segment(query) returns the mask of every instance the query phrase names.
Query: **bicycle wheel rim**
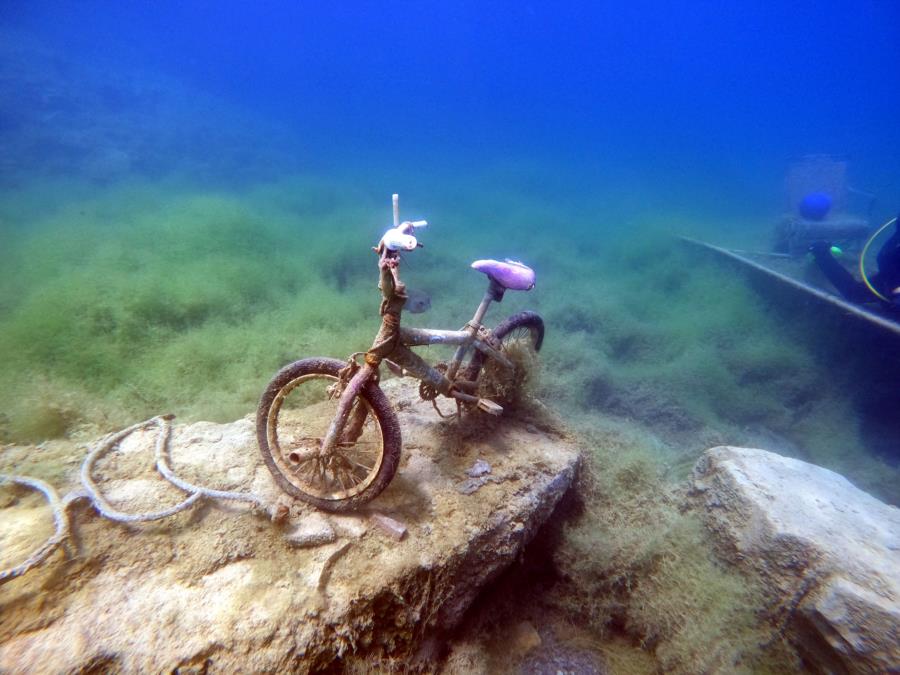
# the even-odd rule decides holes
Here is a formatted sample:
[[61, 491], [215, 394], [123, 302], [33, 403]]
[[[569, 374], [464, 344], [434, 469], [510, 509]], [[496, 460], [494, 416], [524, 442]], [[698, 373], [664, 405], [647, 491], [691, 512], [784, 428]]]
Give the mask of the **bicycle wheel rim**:
[[[329, 386], [339, 381], [337, 377], [322, 373], [309, 373], [294, 378], [281, 387], [268, 410], [266, 432], [271, 456], [277, 469], [289, 483], [308, 496], [321, 500], [339, 502], [350, 499], [365, 492], [379, 476], [385, 456], [385, 451], [381, 423], [373, 407], [364, 395], [358, 397], [354, 406], [364, 405], [366, 423], [372, 425], [363, 442], [355, 441], [348, 447], [342, 441], [332, 454], [322, 458], [318, 452], [329, 423], [337, 406], [328, 404], [337, 400], [331, 395], [316, 404], [325, 408], [324, 415], [321, 410], [316, 423], [303, 418], [313, 417], [311, 407], [292, 411], [293, 421], [286, 420], [285, 403], [290, 395], [303, 385], [317, 381], [328, 382]], [[293, 442], [289, 441], [284, 433], [288, 424], [305, 425], [299, 428], [307, 433], [294, 433]], [[350, 450], [359, 449], [360, 443], [370, 445], [371, 449], [350, 455]], [[359, 461], [361, 453], [363, 461]]]

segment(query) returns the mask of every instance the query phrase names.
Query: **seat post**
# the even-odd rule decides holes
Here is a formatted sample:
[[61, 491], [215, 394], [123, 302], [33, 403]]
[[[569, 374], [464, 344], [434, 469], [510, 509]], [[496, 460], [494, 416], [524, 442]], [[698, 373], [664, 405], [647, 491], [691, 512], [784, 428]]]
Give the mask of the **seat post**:
[[[492, 301], [501, 302], [506, 289], [492, 278], [490, 278], [489, 286], [471, 321], [465, 325], [465, 330], [473, 337], [477, 334], [478, 328], [481, 324]], [[469, 346], [470, 345], [460, 345], [456, 351], [448, 369], [447, 375], [451, 380], [455, 376]]]
[[470, 324], [480, 325], [482, 322], [489, 306], [492, 301], [501, 302], [505, 291], [503, 286], [498, 283], [492, 278], [490, 278], [489, 286]]

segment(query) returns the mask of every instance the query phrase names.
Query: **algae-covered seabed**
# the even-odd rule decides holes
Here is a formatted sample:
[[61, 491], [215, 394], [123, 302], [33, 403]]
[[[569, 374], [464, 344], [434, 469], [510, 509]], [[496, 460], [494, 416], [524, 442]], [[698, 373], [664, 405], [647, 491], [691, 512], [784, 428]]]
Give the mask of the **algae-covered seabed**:
[[[377, 196], [343, 185], [294, 175], [229, 190], [139, 179], [108, 186], [30, 185], [5, 194], [0, 317], [2, 434], [6, 442], [33, 442], [68, 434], [99, 433], [160, 412], [173, 412], [183, 419], [230, 420], [252, 412], [266, 380], [283, 363], [307, 355], [343, 356], [367, 347], [378, 324], [375, 255], [370, 251], [389, 215], [389, 193]], [[821, 353], [822, 332], [813, 319], [782, 314], [731, 269], [693, 256], [653, 223], [631, 222], [627, 230], [599, 235], [568, 225], [583, 220], [557, 194], [539, 195], [489, 185], [488, 179], [478, 186], [440, 184], [443, 189], [466, 196], [457, 205], [412, 195], [403, 204], [407, 213], [428, 216], [434, 224], [423, 237], [427, 247], [409, 255], [402, 274], [409, 285], [432, 294], [432, 310], [405, 318], [420, 325], [459, 327], [470, 315], [482, 292], [483, 278], [467, 267], [471, 259], [486, 256], [523, 258], [538, 270], [538, 286], [531, 294], [509, 293], [493, 319], [529, 306], [541, 313], [549, 327], [540, 395], [566, 415], [610, 417], [651, 430], [669, 448], [660, 456], [681, 476], [699, 451], [717, 443], [749, 443], [800, 456], [844, 472], [888, 500], [896, 501], [894, 472], [869, 451], [853, 397], [866, 373], [854, 364], [851, 352], [835, 363]], [[41, 189], [59, 206], [14, 211], [23, 197], [42, 203]], [[696, 221], [670, 222], [669, 231], [697, 231]], [[59, 199], [59, 190], [78, 188], [71, 199]]]
[[[9, 104], [0, 131], [6, 152], [0, 171], [0, 433], [3, 443], [35, 443], [62, 435], [88, 439], [158, 413], [174, 412], [181, 420], [227, 421], [252, 413], [268, 377], [285, 362], [308, 355], [344, 356], [367, 347], [378, 325], [374, 245], [390, 219], [390, 193], [401, 192], [402, 215], [431, 220], [424, 248], [408, 255], [401, 274], [408, 285], [432, 295], [431, 311], [404, 319], [419, 325], [454, 329], [469, 319], [483, 289], [483, 278], [467, 266], [479, 257], [518, 257], [537, 269], [538, 287], [529, 294], [511, 293], [493, 311], [493, 320], [527, 307], [543, 314], [548, 329], [537, 393], [581, 434], [587, 454], [580, 515], [563, 528], [553, 559], [568, 583], [553, 587], [557, 609], [603, 635], [619, 634], [652, 650], [663, 668], [696, 672], [724, 659], [723, 648], [755, 659], [754, 589], [713, 563], [698, 522], [679, 512], [671, 494], [702, 450], [723, 443], [764, 447], [834, 468], [887, 501], [898, 503], [898, 470], [875, 453], [897, 444], [897, 428], [859, 413], [867, 381], [879, 375], [834, 326], [813, 315], [781, 309], [729, 268], [695, 257], [674, 242], [673, 233], [716, 237], [744, 229], [744, 242], [761, 243], [771, 222], [752, 213], [736, 223], [713, 208], [701, 180], [667, 190], [696, 189], [696, 209], [665, 209], [665, 199], [648, 200], [612, 167], [569, 166], [497, 152], [488, 162], [448, 154], [432, 165], [409, 149], [361, 158], [345, 148], [332, 158], [308, 150], [305, 139], [168, 80], [131, 82], [72, 70], [22, 40], [4, 43], [0, 98]], [[617, 643], [607, 642], [606, 657], [615, 664]], [[715, 641], [728, 646], [707, 653], [702, 646]]]
[[[430, 217], [425, 248], [410, 255], [402, 273], [408, 284], [432, 294], [432, 310], [408, 320], [440, 327], [459, 327], [471, 314], [484, 282], [467, 264], [474, 257], [512, 252], [538, 269], [538, 287], [529, 294], [508, 294], [493, 319], [525, 307], [540, 311], [548, 324], [539, 393], [583, 436], [591, 477], [581, 484], [586, 510], [575, 524], [567, 525], [557, 564], [576, 580], [574, 592], [550, 594], [572, 616], [587, 616], [592, 627], [642, 637], [664, 665], [694, 665], [723, 658], [700, 647], [717, 638], [753, 655], [753, 590], [711, 563], [698, 522], [678, 513], [676, 501], [665, 496], [705, 448], [724, 443], [753, 445], [792, 454], [838, 469], [883, 498], [896, 501], [897, 472], [868, 451], [845, 383], [853, 376], [821, 362], [804, 337], [813, 325], [790, 324], [729, 269], [693, 258], [665, 235], [633, 222], [630, 232], [613, 237], [561, 236], [570, 217], [563, 202], [519, 192], [458, 186], [467, 199], [451, 206], [410, 196], [404, 203], [405, 213]], [[373, 244], [388, 213], [388, 194], [374, 196], [299, 175], [228, 190], [144, 181], [92, 189], [54, 209], [7, 224], [9, 245], [3, 249], [0, 394], [4, 442], [34, 442], [66, 434], [88, 439], [158, 413], [175, 412], [181, 420], [231, 420], [251, 413], [268, 377], [285, 362], [307, 355], [343, 356], [366, 347], [378, 325]], [[606, 658], [615, 662], [616, 643], [604, 643]], [[476, 237], [466, 224], [490, 221]]]

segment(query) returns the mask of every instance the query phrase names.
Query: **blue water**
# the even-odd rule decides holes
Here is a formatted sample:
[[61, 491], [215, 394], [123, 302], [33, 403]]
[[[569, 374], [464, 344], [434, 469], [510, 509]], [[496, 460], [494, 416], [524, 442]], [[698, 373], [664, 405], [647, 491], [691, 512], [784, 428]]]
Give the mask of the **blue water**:
[[[835, 153], [853, 159], [853, 181], [882, 197], [882, 212], [897, 210], [900, 88], [900, 8], [892, 2], [702, 3], [517, 3], [449, 2], [266, 3], [257, 9], [238, 2], [142, 3], [78, 2], [6, 2], [0, 13], [0, 24], [35, 36], [65, 64], [85, 64], [122, 75], [132, 87], [150, 74], [163, 73], [200, 92], [216, 96], [267, 123], [284, 125], [297, 145], [287, 148], [298, 166], [324, 172], [354, 171], [375, 188], [413, 174], [425, 184], [480, 172], [485, 166], [532, 165], [579, 195], [600, 195], [611, 211], [627, 214], [638, 202], [661, 212], [709, 210], [726, 215], [762, 217], [780, 208], [780, 184], [787, 158], [811, 152]], [[182, 114], [192, 116], [191, 100], [183, 100]]]
[[[432, 220], [426, 248], [409, 262], [410, 282], [434, 294], [434, 320], [459, 324], [470, 311], [456, 291], [478, 297], [480, 280], [463, 274], [468, 259], [487, 256], [523, 258], [539, 271], [537, 292], [509, 307], [536, 306], [552, 326], [547, 358], [561, 379], [547, 391], [578, 411], [631, 417], [641, 406], [622, 402], [622, 392], [648, 392], [657, 407], [635, 422], [653, 424], [674, 414], [682, 443], [686, 429], [714, 429], [732, 443], [770, 438], [773, 447], [852, 471], [847, 458], [883, 454], [900, 439], [881, 393], [891, 387], [845, 356], [867, 351], [822, 344], [830, 329], [776, 311], [732, 272], [679, 258], [667, 235], [691, 234], [745, 246], [767, 246], [775, 220], [786, 210], [784, 176], [794, 158], [822, 152], [847, 161], [849, 184], [877, 196], [864, 210], [876, 225], [900, 210], [900, 6], [891, 2], [695, 3], [303, 2], [30, 2], [0, 6], [0, 233], [0, 346], [4, 353], [2, 436], [14, 440], [71, 432], [74, 419], [129, 421], [171, 406], [184, 416], [231, 419], [250, 410], [271, 369], [310, 350], [363, 348], [371, 275], [365, 256], [389, 219], [389, 194], [402, 193], [404, 215]], [[312, 275], [327, 285], [338, 279], [333, 315], [302, 318], [318, 303], [303, 300]], [[15, 406], [34, 399], [46, 407], [46, 422], [31, 424]], [[287, 315], [297, 318], [299, 337], [279, 327]], [[65, 401], [46, 397], [68, 387]], [[78, 409], [87, 396], [96, 413]]]

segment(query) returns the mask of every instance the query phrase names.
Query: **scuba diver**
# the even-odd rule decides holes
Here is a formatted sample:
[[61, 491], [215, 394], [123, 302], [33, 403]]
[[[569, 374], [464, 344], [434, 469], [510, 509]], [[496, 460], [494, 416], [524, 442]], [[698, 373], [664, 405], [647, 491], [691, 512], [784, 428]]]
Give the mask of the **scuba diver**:
[[[860, 257], [860, 270], [862, 281], [855, 279], [851, 273], [832, 256], [833, 247], [829, 242], [819, 241], [812, 244], [809, 249], [819, 267], [831, 283], [846, 300], [858, 304], [877, 302], [883, 307], [900, 316], [900, 215], [884, 224], [868, 241]], [[881, 248], [877, 256], [878, 272], [870, 277], [866, 276], [863, 262], [867, 248], [877, 236], [894, 223], [894, 232]]]

